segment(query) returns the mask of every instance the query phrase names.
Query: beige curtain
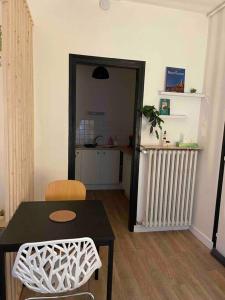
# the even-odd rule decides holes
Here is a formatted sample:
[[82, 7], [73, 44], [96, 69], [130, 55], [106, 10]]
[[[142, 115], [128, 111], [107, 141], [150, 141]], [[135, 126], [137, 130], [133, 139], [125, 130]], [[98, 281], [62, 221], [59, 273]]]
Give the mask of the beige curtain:
[[199, 135], [199, 140], [203, 150], [200, 156], [197, 178], [196, 194], [196, 198], [194, 210], [193, 226], [210, 242], [212, 238], [213, 227], [218, 178], [220, 161], [223, 132], [225, 120], [225, 8], [209, 19], [209, 34], [205, 73], [205, 93], [207, 97], [206, 99], [202, 101], [200, 122]]

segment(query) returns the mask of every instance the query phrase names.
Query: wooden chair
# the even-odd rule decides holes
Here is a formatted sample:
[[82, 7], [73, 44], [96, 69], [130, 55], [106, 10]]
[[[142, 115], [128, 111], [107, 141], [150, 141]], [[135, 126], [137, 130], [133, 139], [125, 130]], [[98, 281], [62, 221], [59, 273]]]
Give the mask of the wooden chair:
[[49, 184], [45, 193], [45, 200], [49, 201], [66, 200], [85, 200], [86, 198], [86, 189], [83, 183], [79, 181], [75, 180], [60, 180], [49, 183]]

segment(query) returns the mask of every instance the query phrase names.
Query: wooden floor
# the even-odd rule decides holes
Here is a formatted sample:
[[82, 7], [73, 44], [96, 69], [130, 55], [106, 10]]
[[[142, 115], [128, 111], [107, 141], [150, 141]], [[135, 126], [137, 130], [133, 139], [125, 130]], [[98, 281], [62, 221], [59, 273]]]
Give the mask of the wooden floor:
[[[127, 229], [127, 220], [128, 204], [126, 199], [120, 191], [96, 191], [88, 193], [88, 198], [102, 200], [104, 204], [108, 214], [116, 236], [114, 265], [113, 288], [113, 300], [194, 300], [225, 299], [225, 268], [221, 265], [209, 254], [209, 250], [203, 245], [188, 231], [182, 232], [140, 233], [129, 233]], [[103, 262], [103, 267], [100, 272], [100, 279], [96, 282], [93, 278], [86, 288], [95, 294], [96, 300], [105, 300], [106, 286], [106, 276], [107, 252], [105, 248], [101, 248], [100, 255]], [[22, 299], [30, 294], [24, 288]]]

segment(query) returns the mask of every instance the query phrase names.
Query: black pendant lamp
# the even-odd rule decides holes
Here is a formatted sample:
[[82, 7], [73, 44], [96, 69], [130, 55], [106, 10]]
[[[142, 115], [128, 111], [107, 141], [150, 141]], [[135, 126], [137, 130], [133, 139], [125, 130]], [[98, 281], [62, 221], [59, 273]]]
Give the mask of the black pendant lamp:
[[92, 76], [93, 78], [102, 80], [109, 79], [109, 74], [108, 70], [104, 67], [103, 66], [99, 66], [95, 68], [92, 74]]

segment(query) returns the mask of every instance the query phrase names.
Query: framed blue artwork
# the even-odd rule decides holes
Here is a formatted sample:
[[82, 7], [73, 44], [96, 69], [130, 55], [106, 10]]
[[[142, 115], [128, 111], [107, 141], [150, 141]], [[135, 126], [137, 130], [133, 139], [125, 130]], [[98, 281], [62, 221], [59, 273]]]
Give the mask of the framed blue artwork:
[[167, 67], [166, 70], [166, 74], [165, 91], [170, 92], [177, 92], [184, 93], [185, 81], [185, 69], [179, 68]]

